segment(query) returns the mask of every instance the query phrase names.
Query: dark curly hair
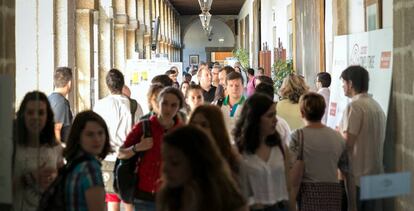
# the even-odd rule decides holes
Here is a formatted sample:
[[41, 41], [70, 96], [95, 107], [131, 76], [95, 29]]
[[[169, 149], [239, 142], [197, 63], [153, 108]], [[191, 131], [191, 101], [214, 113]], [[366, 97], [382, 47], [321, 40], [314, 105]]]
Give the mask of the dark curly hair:
[[45, 94], [39, 91], [33, 91], [27, 93], [24, 97], [17, 114], [14, 131], [14, 138], [16, 142], [20, 145], [27, 146], [28, 144], [28, 132], [27, 128], [25, 124], [25, 113], [27, 105], [29, 101], [35, 101], [44, 102], [46, 105], [47, 118], [45, 126], [41, 131], [39, 135], [39, 141], [40, 145], [56, 146], [58, 143], [55, 136], [54, 127], [54, 115], [47, 97]]
[[[246, 152], [250, 154], [254, 154], [260, 144], [260, 130], [261, 126], [260, 123], [261, 118], [269, 109], [274, 103], [268, 96], [259, 93], [255, 93], [245, 101], [240, 117], [239, 117], [233, 132], [234, 137], [239, 150], [241, 153]], [[270, 147], [278, 145], [281, 146], [281, 139], [279, 134], [276, 130], [275, 133], [267, 137], [265, 143]]]

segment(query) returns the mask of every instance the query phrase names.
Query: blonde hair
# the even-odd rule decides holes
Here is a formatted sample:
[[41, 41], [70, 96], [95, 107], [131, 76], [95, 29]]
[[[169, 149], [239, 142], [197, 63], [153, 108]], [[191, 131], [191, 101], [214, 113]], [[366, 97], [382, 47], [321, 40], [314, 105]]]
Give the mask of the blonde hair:
[[304, 80], [303, 76], [298, 75], [293, 73], [284, 78], [284, 79], [280, 89], [279, 90], [278, 95], [283, 99], [288, 99], [292, 102], [294, 103], [298, 103], [299, 101], [300, 96], [308, 92], [309, 88], [306, 84], [305, 80]]

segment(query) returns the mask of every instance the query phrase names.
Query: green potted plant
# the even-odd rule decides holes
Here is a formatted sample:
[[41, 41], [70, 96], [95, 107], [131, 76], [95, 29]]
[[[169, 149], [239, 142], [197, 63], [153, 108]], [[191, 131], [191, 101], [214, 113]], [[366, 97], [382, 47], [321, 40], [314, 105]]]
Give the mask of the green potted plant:
[[250, 67], [249, 64], [249, 54], [247, 50], [242, 48], [238, 48], [240, 49], [236, 49], [232, 52], [234, 57], [237, 58], [241, 65], [244, 70]]
[[290, 74], [294, 72], [293, 67], [293, 62], [294, 61], [290, 60], [285, 61], [279, 60], [273, 64], [272, 71], [272, 78], [274, 82], [274, 88], [275, 94], [278, 94], [278, 92], [283, 82], [283, 79]]

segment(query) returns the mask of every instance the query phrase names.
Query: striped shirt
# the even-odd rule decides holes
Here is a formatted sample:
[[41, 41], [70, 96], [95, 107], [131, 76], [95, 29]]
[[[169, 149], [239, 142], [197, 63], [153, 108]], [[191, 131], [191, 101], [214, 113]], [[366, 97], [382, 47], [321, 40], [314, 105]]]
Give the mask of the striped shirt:
[[104, 184], [102, 175], [101, 166], [100, 162], [94, 158], [89, 160], [84, 161], [76, 165], [72, 171], [68, 174], [65, 183], [65, 194], [66, 210], [71, 211], [71, 210], [84, 211], [88, 210], [85, 194], [88, 189], [94, 187], [99, 186], [104, 188]]

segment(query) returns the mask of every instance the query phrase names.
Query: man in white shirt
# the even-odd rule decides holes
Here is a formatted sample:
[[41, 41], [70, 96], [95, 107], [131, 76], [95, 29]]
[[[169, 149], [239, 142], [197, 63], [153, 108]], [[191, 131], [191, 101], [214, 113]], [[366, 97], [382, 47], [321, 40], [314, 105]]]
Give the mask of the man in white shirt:
[[342, 72], [341, 77], [343, 84], [344, 94], [353, 100], [345, 108], [339, 128], [346, 142], [348, 152], [350, 167], [350, 175], [354, 178], [355, 184], [349, 184], [348, 186], [351, 197], [356, 197], [356, 205], [351, 205], [351, 208], [357, 207], [358, 211], [373, 210], [382, 210], [382, 200], [366, 200], [362, 201], [359, 199], [360, 191], [360, 178], [364, 176], [383, 173], [383, 149], [385, 137], [386, 123], [386, 118], [384, 113], [379, 104], [368, 94], [369, 80], [369, 74], [367, 70], [360, 66], [350, 66]]
[[317, 93], [323, 96], [323, 99], [324, 97], [326, 107], [325, 108], [325, 112], [323, 117], [321, 121], [324, 124], [326, 124], [327, 120], [330, 96], [330, 91], [329, 87], [331, 83], [331, 77], [329, 73], [325, 72], [321, 72], [317, 74], [316, 83]]
[[[129, 100], [126, 96], [122, 95], [122, 90], [124, 86], [124, 76], [118, 69], [111, 69], [106, 76], [106, 83], [110, 92], [109, 95], [99, 100], [92, 109], [101, 116], [105, 121], [109, 130], [110, 142], [116, 152], [107, 156], [103, 166], [110, 166], [114, 165], [119, 147], [123, 145], [127, 135], [130, 131], [132, 127], [132, 119]], [[115, 210], [119, 210], [120, 201], [116, 194], [110, 193], [106, 193], [106, 200], [108, 203], [108, 210], [112, 211]], [[113, 184], [109, 181], [105, 181], [107, 187]], [[111, 169], [103, 169], [105, 175], [105, 171], [109, 171]]]

